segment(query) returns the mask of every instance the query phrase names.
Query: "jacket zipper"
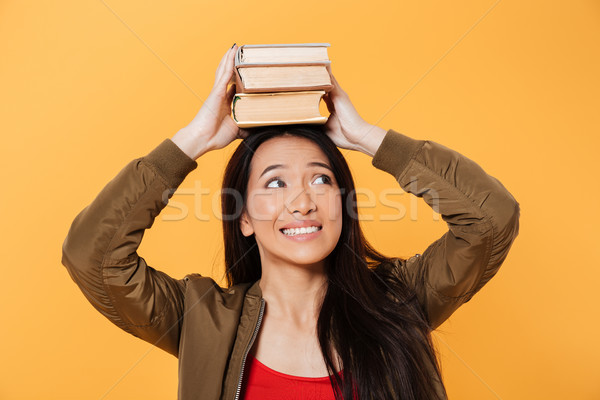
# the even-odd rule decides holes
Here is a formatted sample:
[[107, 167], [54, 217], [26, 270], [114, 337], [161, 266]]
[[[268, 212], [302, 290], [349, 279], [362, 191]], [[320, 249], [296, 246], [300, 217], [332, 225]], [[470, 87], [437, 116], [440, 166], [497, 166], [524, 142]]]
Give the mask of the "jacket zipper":
[[258, 321], [252, 337], [250, 342], [245, 351], [242, 363], [242, 365], [238, 381], [237, 389], [236, 391], [235, 400], [238, 400], [240, 394], [245, 363], [246, 361], [247, 355], [253, 344], [257, 335], [259, 329], [262, 321], [265, 304], [265, 300], [261, 297], [261, 304]]

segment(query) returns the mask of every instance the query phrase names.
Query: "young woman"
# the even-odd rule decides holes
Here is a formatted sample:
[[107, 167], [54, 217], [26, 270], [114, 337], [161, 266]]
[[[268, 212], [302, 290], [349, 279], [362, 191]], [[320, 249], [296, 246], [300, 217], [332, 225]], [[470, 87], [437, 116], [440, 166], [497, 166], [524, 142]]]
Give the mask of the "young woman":
[[[294, 125], [239, 130], [230, 116], [230, 105], [235, 88], [226, 89], [233, 73], [234, 46], [225, 54], [217, 70], [213, 89], [194, 120], [145, 156], [131, 161], [74, 220], [63, 246], [63, 264], [93, 306], [119, 327], [179, 358], [179, 399], [446, 399], [446, 394], [430, 334], [496, 274], [519, 231], [519, 204], [504, 186], [476, 163], [457, 152], [432, 141], [413, 139], [391, 129], [387, 131], [364, 122], [333, 75], [334, 89], [325, 97], [331, 116], [324, 126]], [[212, 278], [193, 273], [177, 280], [149, 265], [136, 253], [144, 234], [186, 176], [198, 166], [196, 160], [207, 152], [223, 148], [236, 139], [243, 139], [228, 163], [223, 180], [222, 209], [227, 288], [220, 287]], [[355, 188], [350, 170], [338, 147], [369, 154], [375, 167], [393, 175], [404, 190], [424, 199], [448, 223], [449, 230], [423, 252], [407, 259], [386, 257], [371, 247], [362, 234], [357, 217]]]

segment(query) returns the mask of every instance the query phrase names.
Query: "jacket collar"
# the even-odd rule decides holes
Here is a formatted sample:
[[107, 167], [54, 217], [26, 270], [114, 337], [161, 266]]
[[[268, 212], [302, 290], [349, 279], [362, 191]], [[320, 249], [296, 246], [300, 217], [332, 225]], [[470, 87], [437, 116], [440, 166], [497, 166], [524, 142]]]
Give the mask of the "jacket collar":
[[246, 293], [246, 295], [251, 297], [255, 297], [259, 299], [262, 298], [262, 291], [259, 285], [261, 279], [258, 279], [257, 281], [252, 284], [249, 288]]

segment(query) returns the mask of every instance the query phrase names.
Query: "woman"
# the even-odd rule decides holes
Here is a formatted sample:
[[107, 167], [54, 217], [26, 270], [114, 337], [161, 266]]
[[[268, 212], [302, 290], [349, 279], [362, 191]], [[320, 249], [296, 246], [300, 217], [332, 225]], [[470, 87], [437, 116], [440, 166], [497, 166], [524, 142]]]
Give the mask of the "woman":
[[[334, 88], [325, 98], [331, 114], [325, 126], [292, 125], [239, 130], [229, 115], [234, 88], [226, 89], [233, 73], [234, 46], [222, 58], [211, 93], [192, 122], [145, 156], [130, 162], [75, 219], [63, 246], [63, 263], [92, 305], [120, 328], [167, 351], [179, 359], [179, 399], [307, 399], [446, 399], [446, 395], [430, 333], [467, 301], [497, 272], [518, 233], [519, 204], [498, 180], [485, 173], [475, 162], [435, 142], [412, 139], [391, 129], [386, 131], [363, 121], [333, 75]], [[196, 160], [207, 152], [223, 148], [237, 138], [243, 139], [228, 163], [224, 176], [222, 202], [227, 288], [219, 287], [212, 278], [193, 273], [177, 280], [148, 265], [137, 253], [141, 239], [182, 181], [197, 165]], [[337, 147], [363, 152], [373, 157], [372, 165], [393, 175], [404, 190], [422, 198], [444, 216], [450, 230], [423, 252], [408, 259], [384, 257], [367, 243], [358, 225], [354, 184], [348, 167]]]

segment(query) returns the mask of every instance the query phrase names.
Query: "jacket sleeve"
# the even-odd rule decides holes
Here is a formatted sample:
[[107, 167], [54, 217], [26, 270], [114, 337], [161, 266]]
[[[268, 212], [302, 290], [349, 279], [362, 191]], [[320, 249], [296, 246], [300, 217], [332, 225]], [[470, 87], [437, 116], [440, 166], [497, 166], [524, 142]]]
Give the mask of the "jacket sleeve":
[[74, 219], [62, 247], [62, 263], [85, 296], [96, 309], [120, 328], [178, 357], [179, 337], [183, 313], [184, 293], [188, 277], [178, 280], [148, 265], [144, 259], [136, 253], [145, 231], [151, 227], [155, 219], [188, 173], [197, 167], [197, 163], [188, 156], [170, 139], [166, 139], [147, 155], [129, 162]]
[[374, 166], [393, 175], [405, 191], [423, 199], [426, 203], [442, 216], [449, 229], [442, 237], [435, 241], [422, 254], [417, 254], [406, 260], [396, 259], [392, 271], [398, 278], [406, 280], [415, 290], [432, 330], [442, 324], [456, 309], [469, 300], [494, 276], [505, 259], [512, 244], [518, 234], [520, 209], [517, 201], [497, 179], [489, 175], [475, 162], [453, 150], [430, 140], [417, 140], [390, 129], [386, 134], [371, 162]]

